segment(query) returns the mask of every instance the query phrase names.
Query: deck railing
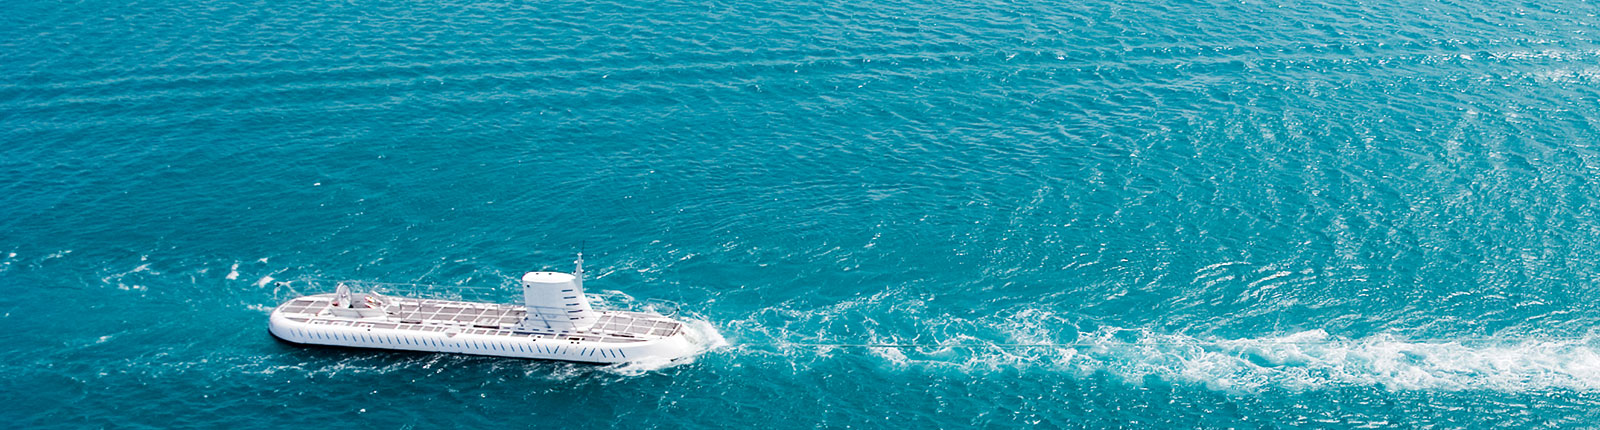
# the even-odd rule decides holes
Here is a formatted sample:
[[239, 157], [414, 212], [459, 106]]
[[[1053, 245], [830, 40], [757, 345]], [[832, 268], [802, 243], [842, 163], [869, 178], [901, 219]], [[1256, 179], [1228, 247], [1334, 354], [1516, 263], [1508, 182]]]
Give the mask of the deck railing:
[[[331, 292], [340, 284], [349, 287], [356, 296], [368, 291], [383, 296], [422, 299], [459, 301], [498, 304], [509, 306], [521, 306], [523, 301], [520, 289], [515, 281], [498, 286], [484, 286], [381, 282], [354, 280], [299, 279], [279, 282], [275, 285], [274, 295], [279, 303], [299, 296]], [[651, 299], [639, 300], [621, 292], [604, 291], [597, 293], [587, 293], [591, 306], [598, 310], [619, 309], [640, 312], [648, 312], [670, 317], [676, 316], [684, 307], [678, 302], [661, 299]]]

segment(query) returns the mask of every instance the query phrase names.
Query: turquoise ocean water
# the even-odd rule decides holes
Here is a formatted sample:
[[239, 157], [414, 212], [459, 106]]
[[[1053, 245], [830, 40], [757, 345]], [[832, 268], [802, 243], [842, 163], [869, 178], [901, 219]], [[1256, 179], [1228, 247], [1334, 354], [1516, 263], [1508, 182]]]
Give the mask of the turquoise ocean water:
[[[0, 401], [7, 427], [424, 428], [966, 428], [1585, 428], [1600, 422], [1600, 6], [1587, 2], [1368, 1], [1028, 1], [614, 2], [462, 1], [18, 0], [0, 5]], [[296, 293], [329, 291], [335, 279], [498, 287], [527, 269], [567, 269], [580, 246], [587, 249], [591, 288], [616, 306], [671, 299], [722, 345], [678, 365], [607, 367], [475, 357], [302, 348], [273, 340], [264, 329], [271, 306]]]

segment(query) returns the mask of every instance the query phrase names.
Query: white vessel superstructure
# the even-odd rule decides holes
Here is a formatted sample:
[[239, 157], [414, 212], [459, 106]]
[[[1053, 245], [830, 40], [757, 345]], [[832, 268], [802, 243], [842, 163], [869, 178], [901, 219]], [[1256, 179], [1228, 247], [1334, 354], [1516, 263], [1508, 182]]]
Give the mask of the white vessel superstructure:
[[274, 336], [293, 343], [334, 346], [467, 354], [594, 363], [620, 363], [651, 359], [674, 359], [691, 355], [698, 350], [684, 323], [665, 316], [649, 313], [592, 309], [583, 289], [582, 254], [573, 273], [539, 271], [526, 273], [521, 279], [523, 304], [501, 304], [389, 296], [369, 292], [357, 295], [342, 283], [334, 293], [299, 297], [281, 304], [272, 312], [268, 328]]

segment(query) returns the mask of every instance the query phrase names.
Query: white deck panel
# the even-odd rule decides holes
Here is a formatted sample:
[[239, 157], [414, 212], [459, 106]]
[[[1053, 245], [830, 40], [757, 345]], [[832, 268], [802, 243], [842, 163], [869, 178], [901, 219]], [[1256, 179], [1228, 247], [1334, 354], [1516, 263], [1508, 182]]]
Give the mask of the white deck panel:
[[[528, 313], [526, 306], [427, 299], [382, 297], [382, 304], [375, 307], [383, 311], [380, 317], [360, 317], [335, 315], [332, 305], [333, 294], [297, 298], [282, 305], [277, 311], [291, 321], [322, 325], [350, 326], [430, 332], [452, 331], [470, 334], [511, 337], [556, 338], [579, 341], [614, 343], [631, 343], [665, 338], [677, 335], [684, 329], [682, 323], [658, 315], [619, 311], [599, 311], [600, 317], [592, 327], [580, 330], [521, 329], [519, 324]], [[541, 311], [534, 316], [550, 318], [550, 311]]]

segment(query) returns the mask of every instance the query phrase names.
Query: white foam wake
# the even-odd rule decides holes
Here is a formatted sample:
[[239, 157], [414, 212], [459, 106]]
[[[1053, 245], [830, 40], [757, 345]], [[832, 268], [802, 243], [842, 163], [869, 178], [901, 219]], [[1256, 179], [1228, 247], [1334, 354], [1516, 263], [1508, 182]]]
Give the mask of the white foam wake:
[[1309, 389], [1342, 386], [1375, 386], [1395, 390], [1466, 390], [1519, 391], [1565, 389], [1589, 391], [1600, 390], [1600, 350], [1592, 339], [1529, 339], [1525, 340], [1485, 339], [1412, 341], [1387, 335], [1355, 339], [1333, 337], [1320, 329], [1274, 337], [1235, 339], [1206, 339], [1138, 330], [1106, 329], [1085, 333], [1075, 342], [1051, 346], [964, 342], [924, 347], [877, 347], [865, 348], [896, 366], [953, 367], [970, 372], [1018, 367], [1037, 367], [1083, 375], [1105, 372], [1135, 383], [1152, 376], [1166, 380], [1199, 383], [1218, 390], [1257, 391], [1270, 388]]

